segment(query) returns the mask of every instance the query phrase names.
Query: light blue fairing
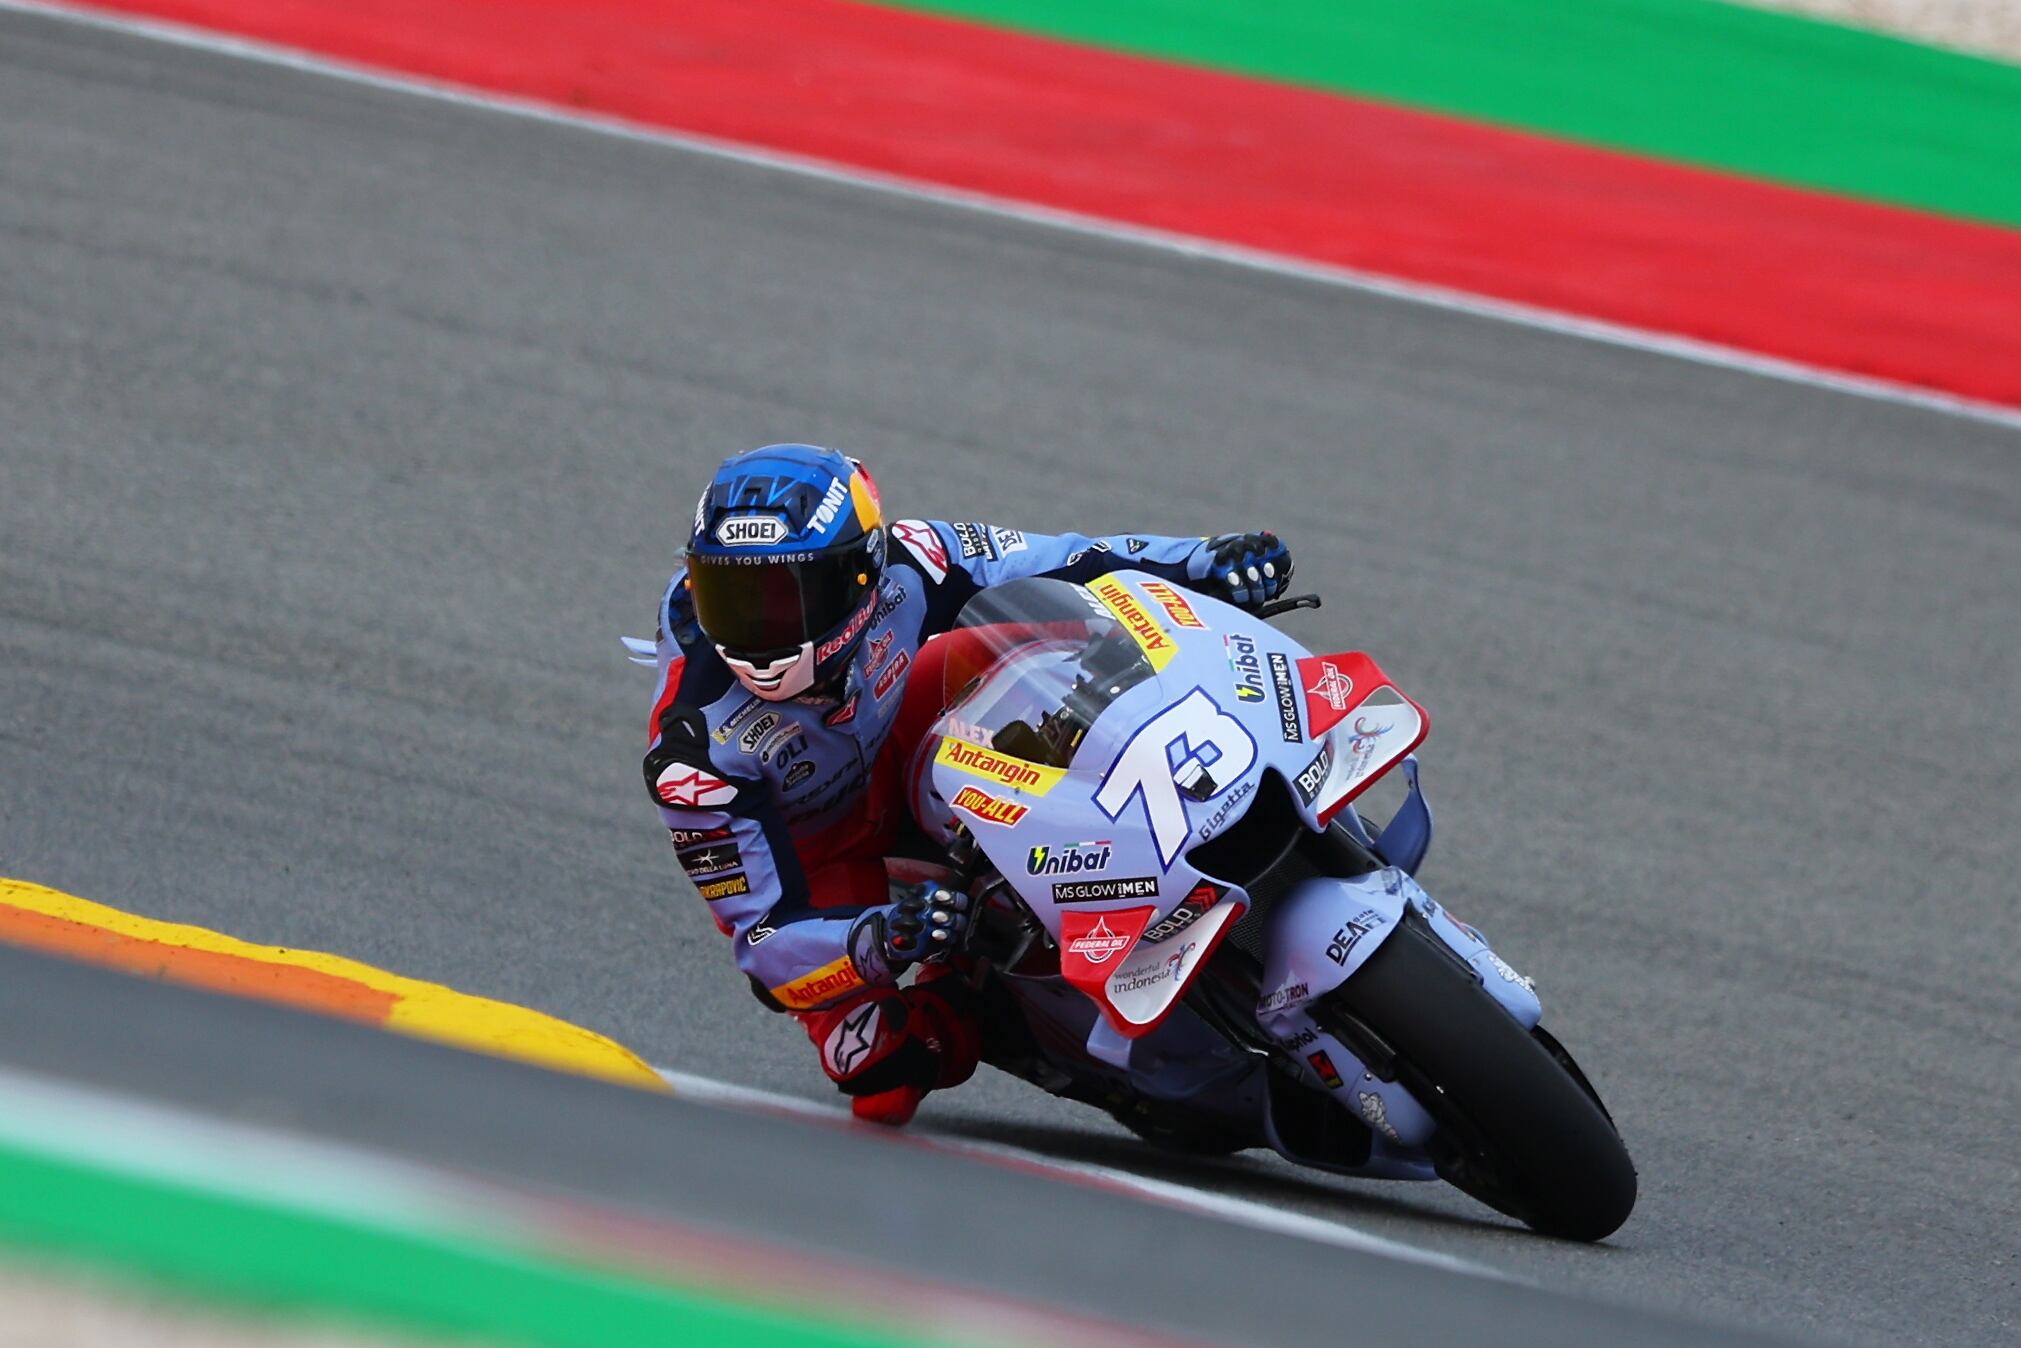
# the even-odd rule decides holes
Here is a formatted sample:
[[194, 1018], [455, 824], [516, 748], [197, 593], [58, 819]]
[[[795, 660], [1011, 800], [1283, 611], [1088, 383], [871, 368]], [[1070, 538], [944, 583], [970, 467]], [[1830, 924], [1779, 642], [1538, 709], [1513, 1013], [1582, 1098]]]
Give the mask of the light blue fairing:
[[[1303, 1162], [1330, 1164], [1291, 1152], [1272, 1126], [1260, 1074], [1180, 1003], [1180, 989], [1198, 973], [1216, 921], [1249, 898], [1227, 875], [1207, 875], [1193, 865], [1192, 851], [1237, 825], [1271, 771], [1291, 786], [1290, 799], [1308, 829], [1323, 829], [1318, 809], [1351, 782], [1339, 730], [1316, 742], [1305, 737], [1312, 714], [1302, 679], [1281, 703], [1284, 676], [1311, 654], [1285, 635], [1232, 607], [1196, 594], [1184, 597], [1197, 626], [1170, 621], [1144, 577], [1116, 572], [1176, 643], [1155, 673], [1135, 668], [1073, 750], [1070, 766], [1026, 788], [1001, 771], [936, 760], [916, 780], [921, 821], [953, 821], [951, 805], [965, 786], [985, 790], [1018, 813], [1011, 823], [968, 816], [960, 820], [1066, 953], [1065, 922], [1115, 921], [1117, 952], [1096, 980], [1111, 1000], [1108, 1016], [1084, 999], [1067, 1015], [1058, 976], [1019, 994], [1066, 1035], [1079, 1034], [1084, 1057], [1122, 1074], [1143, 1094], [1163, 1101], [1239, 1097], [1262, 1108], [1261, 1129], [1273, 1146]], [[1415, 758], [1399, 761], [1409, 787], [1404, 803], [1372, 840], [1386, 867], [1355, 878], [1308, 877], [1275, 901], [1263, 919], [1264, 967], [1256, 1013], [1262, 1028], [1299, 1059], [1309, 1080], [1371, 1129], [1373, 1152], [1353, 1173], [1400, 1178], [1433, 1178], [1421, 1148], [1433, 1129], [1429, 1116], [1401, 1085], [1377, 1080], [1345, 1045], [1324, 1032], [1302, 1008], [1344, 983], [1394, 931], [1408, 905], [1475, 970], [1489, 994], [1526, 1028], [1537, 1024], [1542, 1010], [1528, 982], [1494, 954], [1475, 930], [1453, 919], [1413, 878], [1432, 840], [1432, 816], [1419, 785]], [[1009, 744], [1006, 727], [1060, 701], [1081, 656], [1070, 640], [1000, 666], [947, 714], [940, 733], [971, 745]], [[1085, 624], [1095, 609], [1078, 594], [1056, 601], [1036, 592], [1031, 611], [997, 616]], [[1116, 994], [1148, 979], [1169, 995], [1170, 1020], [1128, 1011]], [[1187, 918], [1178, 912], [1202, 881], [1226, 887], [1218, 904]], [[1084, 857], [1065, 875], [1042, 867], [1039, 853]], [[1338, 818], [1367, 841], [1364, 824], [1347, 808]], [[1114, 896], [1088, 897], [1113, 881], [1124, 887]], [[1177, 916], [1182, 929], [1156, 937]], [[1193, 785], [1175, 795], [1174, 778]], [[1099, 641], [1099, 620], [1084, 640]]]

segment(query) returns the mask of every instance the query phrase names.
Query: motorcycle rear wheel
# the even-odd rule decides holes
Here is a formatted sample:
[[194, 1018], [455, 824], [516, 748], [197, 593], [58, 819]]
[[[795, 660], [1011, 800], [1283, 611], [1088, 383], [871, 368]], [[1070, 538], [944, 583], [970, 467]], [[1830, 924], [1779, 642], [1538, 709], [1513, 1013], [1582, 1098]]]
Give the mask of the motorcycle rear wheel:
[[1486, 993], [1471, 970], [1420, 921], [1409, 916], [1346, 983], [1322, 1000], [1319, 1018], [1351, 1045], [1372, 1035], [1390, 1050], [1395, 1077], [1424, 1105], [1439, 1127], [1428, 1147], [1440, 1176], [1471, 1196], [1545, 1234], [1582, 1241], [1602, 1240], [1626, 1222], [1636, 1199], [1636, 1173], [1621, 1138], [1587, 1082], [1549, 1036], [1534, 1037]]

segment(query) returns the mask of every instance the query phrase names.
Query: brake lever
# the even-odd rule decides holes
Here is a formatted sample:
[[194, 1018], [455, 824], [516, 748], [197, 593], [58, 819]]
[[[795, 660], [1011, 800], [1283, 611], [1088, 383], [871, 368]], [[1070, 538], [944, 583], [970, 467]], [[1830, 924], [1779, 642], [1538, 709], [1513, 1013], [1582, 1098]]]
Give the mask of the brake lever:
[[1322, 599], [1317, 593], [1294, 596], [1290, 596], [1266, 602], [1254, 610], [1255, 616], [1264, 619], [1268, 619], [1284, 613], [1301, 609], [1318, 609], [1322, 607]]

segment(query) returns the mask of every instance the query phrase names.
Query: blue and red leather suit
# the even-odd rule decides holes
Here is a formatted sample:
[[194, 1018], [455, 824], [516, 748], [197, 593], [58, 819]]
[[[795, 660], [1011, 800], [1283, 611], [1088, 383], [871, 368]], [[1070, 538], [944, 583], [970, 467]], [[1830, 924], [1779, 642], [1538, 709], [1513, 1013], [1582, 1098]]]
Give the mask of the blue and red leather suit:
[[[801, 1016], [830, 1076], [852, 1095], [886, 1090], [919, 1065], [898, 1054], [907, 1017], [889, 973], [874, 960], [853, 960], [848, 941], [855, 918], [888, 898], [886, 860], [908, 818], [906, 775], [940, 708], [942, 643], [929, 640], [952, 627], [962, 606], [982, 588], [1036, 575], [1086, 582], [1120, 566], [1139, 569], [1181, 584], [1199, 584], [1209, 569], [1208, 544], [1201, 538], [1044, 536], [978, 524], [910, 520], [893, 522], [878, 604], [837, 698], [766, 701], [746, 693], [696, 624], [680, 570], [662, 599], [657, 654], [660, 676], [644, 770], [679, 857], [762, 1000]], [[973, 1044], [943, 1046], [942, 1087], [966, 1076], [975, 1061]], [[961, 1037], [963, 1027], [941, 1024], [938, 1035]]]

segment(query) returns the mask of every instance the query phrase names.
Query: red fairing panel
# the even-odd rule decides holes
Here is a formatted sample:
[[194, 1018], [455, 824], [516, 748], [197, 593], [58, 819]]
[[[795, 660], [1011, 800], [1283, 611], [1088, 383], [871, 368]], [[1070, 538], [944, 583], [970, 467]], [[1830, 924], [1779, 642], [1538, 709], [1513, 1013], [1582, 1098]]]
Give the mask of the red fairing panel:
[[1419, 745], [1429, 732], [1429, 716], [1425, 709], [1400, 691], [1370, 656], [1360, 651], [1302, 658], [1298, 663], [1300, 685], [1303, 690], [1308, 740], [1327, 739], [1334, 757], [1312, 803], [1321, 820], [1326, 821]]

